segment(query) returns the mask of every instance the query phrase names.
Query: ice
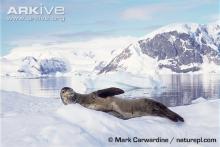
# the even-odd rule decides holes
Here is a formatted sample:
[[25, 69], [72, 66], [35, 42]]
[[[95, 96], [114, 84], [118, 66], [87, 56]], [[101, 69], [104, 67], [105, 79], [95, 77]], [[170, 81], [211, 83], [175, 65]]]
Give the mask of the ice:
[[192, 104], [200, 103], [204, 102], [208, 101], [207, 100], [201, 97], [200, 98], [196, 98], [198, 99], [192, 101]]
[[89, 89], [99, 89], [111, 87], [117, 87], [121, 88], [125, 90], [137, 89], [142, 88], [156, 88], [161, 87], [162, 83], [162, 82], [159, 81], [159, 76], [155, 75], [156, 76], [144, 75], [135, 75], [131, 73], [125, 72], [111, 72], [113, 73], [99, 75], [91, 78], [86, 81], [86, 84]]
[[219, 146], [219, 143], [176, 143], [174, 139], [173, 144], [165, 143], [112, 143], [108, 142], [108, 137], [141, 137], [146, 138], [159, 137], [171, 139], [174, 138], [201, 138], [215, 138], [219, 140], [220, 127], [219, 120], [219, 112], [220, 100], [208, 100], [201, 103], [199, 100], [196, 104], [169, 108], [181, 115], [185, 119], [185, 123], [175, 123], [165, 118], [149, 116], [142, 117], [126, 120], [122, 120], [115, 117], [99, 111], [91, 110], [77, 104], [68, 105], [66, 106], [62, 104], [60, 99], [49, 99], [29, 96], [14, 92], [1, 91], [1, 118], [2, 132], [1, 136], [2, 140], [2, 147], [16, 147], [20, 146], [25, 147], [60, 147], [87, 146], [91, 147], [116, 146], [127, 146], [125, 147], [134, 146], [152, 147], [167, 146], [174, 146], [195, 147], [193, 146], [208, 147]]

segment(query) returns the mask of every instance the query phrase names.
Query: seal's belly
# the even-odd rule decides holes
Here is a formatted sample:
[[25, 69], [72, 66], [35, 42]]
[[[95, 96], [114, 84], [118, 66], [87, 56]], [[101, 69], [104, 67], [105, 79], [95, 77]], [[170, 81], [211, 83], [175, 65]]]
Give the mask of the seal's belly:
[[95, 110], [100, 111], [109, 112], [113, 111], [118, 113], [125, 118], [129, 119], [130, 118], [144, 116], [148, 115], [151, 113], [149, 109], [147, 107], [147, 103], [143, 102], [145, 101], [140, 99], [138, 100], [128, 100], [116, 98], [109, 98], [103, 99], [96, 98], [94, 102], [88, 104], [84, 104], [84, 107]]
[[147, 105], [144, 101], [145, 100], [125, 100], [121, 101], [121, 100], [113, 102], [112, 104], [114, 109], [114, 111], [118, 112], [124, 116], [126, 118], [130, 118], [144, 116], [150, 115], [151, 111], [151, 109], [149, 109]]
[[84, 105], [84, 107], [95, 110], [100, 111], [105, 111], [105, 112], [113, 110], [111, 108], [111, 107], [110, 103], [107, 102], [103, 99], [96, 99], [94, 102], [87, 104]]
[[99, 111], [107, 111], [108, 110], [106, 106], [97, 104], [89, 104], [91, 105], [87, 105], [84, 107], [91, 109]]

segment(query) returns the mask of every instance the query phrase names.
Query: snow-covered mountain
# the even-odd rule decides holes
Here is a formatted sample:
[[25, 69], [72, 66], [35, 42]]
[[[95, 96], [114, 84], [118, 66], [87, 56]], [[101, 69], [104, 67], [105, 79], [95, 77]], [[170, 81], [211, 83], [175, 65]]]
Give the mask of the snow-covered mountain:
[[[220, 61], [220, 24], [217, 22], [208, 25], [194, 24], [174, 24], [163, 27], [137, 40], [135, 39], [127, 39], [132, 41], [124, 41], [122, 39], [111, 40], [110, 42], [105, 43], [105, 40], [94, 41], [86, 47], [83, 47], [79, 49], [74, 46], [69, 45], [43, 46], [37, 46], [21, 47], [13, 49], [11, 53], [3, 57], [1, 57], [0, 62], [2, 66], [2, 70], [1, 75], [5, 76], [22, 76], [26, 77], [56, 75], [64, 74], [77, 75], [85, 74], [89, 75], [94, 74], [100, 74], [112, 72], [128, 72], [134, 75], [136, 74], [141, 75], [155, 75], [155, 72], [164, 73], [164, 71], [180, 73], [208, 70], [209, 73], [219, 69]], [[111, 47], [112, 42], [123, 42], [126, 48], [120, 47], [121, 48]], [[85, 44], [81, 43], [77, 47], [83, 46]], [[100, 44], [96, 49], [93, 48]], [[130, 45], [126, 43], [130, 42]]]
[[184, 73], [192, 71], [198, 71], [205, 67], [206, 68], [210, 65], [215, 65], [220, 66], [220, 24], [216, 23], [206, 25], [194, 24], [174, 24], [163, 27], [149, 34], [138, 41], [132, 44], [131, 44], [120, 53], [111, 60], [107, 66], [100, 70], [99, 74], [111, 72], [116, 71], [126, 71], [134, 73], [145, 73], [154, 70], [168, 69], [174, 72], [179, 73]]
[[0, 61], [2, 66], [2, 70], [1, 74], [4, 76], [14, 76], [31, 77], [48, 76], [48, 75], [52, 76], [56, 76], [62, 74], [66, 74], [70, 73], [71, 75], [75, 74], [77, 75], [85, 73], [89, 74], [93, 73], [94, 70], [98, 70], [103, 68], [115, 54], [114, 50], [105, 50], [105, 54], [104, 54], [98, 50], [92, 51], [94, 50], [65, 49], [52, 49], [54, 48], [46, 49], [45, 48], [39, 49], [28, 49], [15, 49], [9, 54], [1, 58]]

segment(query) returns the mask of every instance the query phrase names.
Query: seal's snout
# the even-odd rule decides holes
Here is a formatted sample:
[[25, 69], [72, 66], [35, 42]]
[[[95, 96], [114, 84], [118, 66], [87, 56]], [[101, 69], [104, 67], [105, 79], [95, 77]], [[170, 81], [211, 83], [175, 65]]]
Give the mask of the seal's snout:
[[75, 93], [72, 88], [68, 87], [63, 87], [60, 92], [60, 96], [62, 101], [65, 105], [72, 103], [76, 102], [75, 101], [75, 98], [74, 97]]

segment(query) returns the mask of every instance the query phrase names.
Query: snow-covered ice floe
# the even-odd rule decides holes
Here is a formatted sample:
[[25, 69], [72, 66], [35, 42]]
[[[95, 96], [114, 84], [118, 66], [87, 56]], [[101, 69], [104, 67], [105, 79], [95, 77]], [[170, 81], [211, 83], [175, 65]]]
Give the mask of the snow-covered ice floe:
[[[130, 119], [128, 120], [121, 120], [105, 113], [88, 109], [76, 104], [64, 106], [59, 99], [35, 97], [21, 94], [15, 92], [1, 91], [1, 129], [2, 147], [77, 147], [81, 146], [86, 147], [123, 146], [130, 147], [128, 146], [158, 147], [165, 146], [182, 147], [215, 147], [220, 146], [219, 141], [220, 137], [219, 110], [220, 99], [212, 100], [205, 100], [201, 98], [190, 105], [184, 106], [172, 107], [171, 109], [184, 117], [185, 121], [184, 123], [175, 123], [165, 118], [148, 116]], [[169, 142], [157, 143], [159, 142], [149, 143], [144, 142], [140, 143], [134, 142], [121, 143], [109, 142], [109, 137], [113, 137], [113, 141], [116, 137], [129, 138], [137, 137], [140, 138], [164, 138], [169, 140]], [[202, 138], [213, 138], [217, 139], [217, 143], [177, 143], [176, 138]], [[169, 143], [173, 139], [172, 144]]]

